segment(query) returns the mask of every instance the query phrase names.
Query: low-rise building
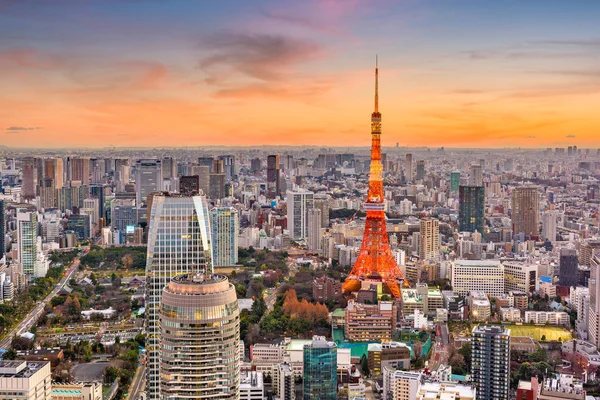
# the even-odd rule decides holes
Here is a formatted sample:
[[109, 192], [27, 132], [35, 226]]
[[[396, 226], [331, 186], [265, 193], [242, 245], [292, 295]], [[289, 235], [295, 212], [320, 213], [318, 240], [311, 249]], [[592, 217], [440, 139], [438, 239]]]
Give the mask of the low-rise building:
[[447, 382], [426, 382], [419, 387], [416, 399], [417, 400], [475, 400], [476, 396], [476, 388], [473, 386]]
[[538, 396], [537, 399], [542, 400], [568, 399], [581, 400], [586, 400], [586, 393], [583, 389], [582, 383], [578, 381], [571, 375], [561, 374], [558, 378], [548, 379], [544, 381]]
[[568, 313], [560, 311], [558, 312], [534, 311], [526, 311], [525, 313], [524, 322], [533, 324], [542, 325], [547, 323], [552, 325], [570, 326], [570, 317]]
[[415, 399], [421, 382], [422, 377], [422, 373], [396, 370], [387, 366], [382, 368], [383, 380], [383, 398], [386, 399], [398, 400], [409, 399]]
[[501, 318], [504, 321], [515, 322], [521, 322], [521, 310], [517, 308], [513, 307], [508, 307], [504, 308], [500, 308], [500, 312]]
[[511, 336], [510, 347], [512, 353], [530, 353], [534, 352], [537, 348], [537, 344], [533, 338], [525, 336]]
[[263, 372], [250, 371], [246, 373], [241, 375], [240, 380], [240, 400], [265, 400], [264, 390], [263, 377]]
[[377, 375], [381, 375], [383, 366], [387, 366], [394, 369], [402, 369], [406, 370], [410, 368], [410, 363], [411, 353], [410, 349], [406, 344], [399, 342], [386, 342], [382, 343], [370, 343], [368, 346], [368, 366], [372, 374]]
[[83, 319], [88, 320], [94, 315], [101, 315], [104, 319], [108, 319], [114, 317], [116, 314], [116, 310], [111, 307], [107, 309], [101, 310], [97, 310], [92, 308], [88, 310], [81, 311], [81, 316], [82, 314]]
[[102, 400], [102, 385], [99, 383], [82, 383], [80, 384], [54, 384], [52, 387], [52, 400]]
[[6, 361], [0, 360], [0, 399], [36, 399], [47, 400], [51, 399], [52, 386], [51, 381], [51, 369], [50, 362], [46, 361], [38, 362], [31, 362], [23, 360], [16, 360]]
[[360, 304], [350, 299], [346, 308], [345, 317], [345, 330], [346, 338], [351, 341], [363, 341], [367, 342], [384, 341], [391, 341], [392, 333], [396, 326], [397, 311], [395, 303], [390, 301], [381, 301], [376, 305], [372, 305]]
[[485, 292], [481, 291], [471, 291], [470, 293], [469, 300], [471, 315], [474, 321], [486, 321], [490, 319], [491, 313], [491, 305], [489, 300]]
[[316, 278], [313, 282], [312, 287], [313, 296], [314, 300], [321, 302], [325, 302], [335, 298], [341, 294], [341, 282], [333, 278], [324, 276]]

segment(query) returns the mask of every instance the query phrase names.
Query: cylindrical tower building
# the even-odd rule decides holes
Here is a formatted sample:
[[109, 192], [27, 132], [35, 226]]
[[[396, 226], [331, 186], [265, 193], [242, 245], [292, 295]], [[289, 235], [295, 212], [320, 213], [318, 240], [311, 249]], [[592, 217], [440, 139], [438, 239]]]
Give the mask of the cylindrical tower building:
[[160, 343], [160, 360], [161, 398], [166, 400], [177, 399], [239, 399], [240, 373], [239, 345], [240, 337], [240, 319], [235, 287], [222, 275], [185, 274], [174, 277], [164, 289], [161, 300], [160, 317], [161, 336]]

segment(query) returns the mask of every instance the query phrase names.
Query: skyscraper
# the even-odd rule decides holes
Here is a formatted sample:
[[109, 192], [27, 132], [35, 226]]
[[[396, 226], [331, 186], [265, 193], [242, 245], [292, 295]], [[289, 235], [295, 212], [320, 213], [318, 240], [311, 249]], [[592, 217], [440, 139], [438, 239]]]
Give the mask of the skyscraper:
[[526, 186], [522, 187], [518, 187], [514, 189], [511, 196], [512, 208], [512, 219], [513, 231], [515, 234], [524, 233], [527, 238], [536, 237], [539, 235], [539, 194], [537, 186]]
[[304, 400], [337, 400], [337, 347], [335, 343], [326, 341], [325, 337], [314, 336], [312, 342], [305, 345], [303, 355], [304, 380], [303, 381], [303, 396]]
[[22, 190], [21, 194], [24, 200], [30, 200], [36, 198], [36, 188], [38, 180], [37, 171], [37, 160], [32, 157], [25, 157], [22, 161]]
[[225, 188], [226, 179], [225, 178], [224, 168], [224, 164], [223, 160], [213, 160], [213, 162], [209, 180], [209, 197], [213, 200], [218, 200], [226, 197]]
[[231, 155], [223, 155], [219, 156], [219, 158], [223, 163], [223, 172], [224, 170], [225, 178], [226, 182], [231, 182], [235, 176], [236, 175], [235, 160], [235, 156]]
[[425, 218], [420, 220], [420, 237], [419, 256], [422, 261], [431, 260], [438, 260], [439, 258], [440, 247], [439, 230], [439, 220], [431, 218]]
[[308, 210], [308, 216], [307, 245], [307, 249], [313, 251], [319, 251], [321, 246], [320, 247], [321, 239], [321, 225], [322, 221], [321, 214], [321, 210], [317, 208], [313, 208]]
[[269, 155], [267, 158], [267, 198], [274, 198], [281, 195], [280, 182], [280, 162], [279, 155]]
[[461, 179], [461, 175], [460, 171], [455, 171], [450, 173], [450, 192], [455, 193], [459, 192], [460, 181]]
[[482, 165], [478, 163], [473, 163], [470, 168], [469, 183], [470, 186], [483, 186], [483, 174]]
[[589, 291], [588, 329], [590, 342], [595, 346], [600, 348], [600, 256], [592, 257], [590, 268], [590, 277], [588, 285]]
[[287, 224], [291, 239], [296, 240], [306, 239], [308, 235], [308, 211], [313, 208], [313, 203], [314, 195], [312, 192], [303, 190], [287, 191]]
[[199, 399], [236, 400], [240, 398], [240, 358], [239, 354], [240, 334], [240, 318], [235, 288], [224, 275], [198, 274], [191, 273], [173, 277], [162, 292], [160, 312], [160, 399]]
[[53, 180], [55, 188], [59, 189], [63, 187], [64, 179], [63, 159], [59, 157], [55, 158], [48, 158], [43, 161], [45, 166], [44, 171], [44, 178], [49, 178]]
[[489, 326], [481, 325], [474, 328], [472, 334], [472, 380], [476, 387], [476, 400], [509, 400], [510, 373], [510, 330], [506, 329], [502, 326]]
[[366, 211], [366, 217], [365, 228], [361, 248], [355, 263], [343, 286], [343, 292], [356, 292], [362, 287], [363, 280], [372, 280], [383, 282], [386, 288], [396, 299], [401, 296], [399, 285], [403, 279], [403, 275], [393, 256], [387, 233], [385, 211], [385, 202], [383, 186], [383, 169], [381, 161], [381, 114], [378, 109], [378, 69], [376, 65], [375, 74], [375, 92], [374, 111], [371, 115], [371, 156], [368, 193], [366, 201], [363, 206]]
[[559, 210], [548, 210], [543, 213], [542, 218], [542, 240], [556, 241], [557, 230], [557, 226], [559, 214]]
[[164, 180], [169, 180], [172, 178], [177, 177], [177, 160], [172, 157], [165, 157], [162, 159], [161, 168], [161, 172], [163, 181]]
[[32, 281], [35, 273], [35, 265], [37, 257], [37, 244], [38, 228], [37, 213], [33, 212], [29, 212], [24, 209], [19, 209], [17, 213], [17, 230], [18, 252], [18, 259], [21, 265], [21, 270], [27, 281]]
[[191, 196], [199, 193], [200, 189], [199, 180], [199, 175], [193, 175], [191, 176], [181, 176], [179, 183], [179, 192], [184, 195]]
[[5, 216], [5, 207], [4, 200], [0, 199], [0, 261], [4, 256], [6, 248], [5, 239], [5, 231], [6, 227]]
[[163, 183], [161, 161], [153, 159], [141, 159], [136, 162], [136, 175], [135, 179], [136, 185], [136, 194], [137, 208], [141, 207], [142, 203], [146, 201], [148, 194], [162, 190], [162, 181]]
[[147, 341], [148, 360], [147, 367], [147, 391], [149, 399], [160, 399], [160, 355], [159, 346], [160, 338], [159, 311], [162, 292], [165, 286], [174, 276], [198, 271], [212, 273], [210, 256], [211, 251], [208, 208], [205, 196], [195, 196], [191, 197], [164, 193], [154, 195], [149, 217], [148, 247], [146, 271], [146, 319], [148, 336]]
[[579, 281], [578, 258], [576, 249], [572, 248], [562, 248], [560, 252], [559, 271], [559, 285], [567, 287], [577, 286]]
[[411, 153], [407, 153], [409, 154], [406, 154], [405, 162], [404, 175], [407, 183], [408, 182], [412, 182], [414, 179], [413, 160], [413, 156]]
[[90, 182], [89, 165], [89, 158], [83, 157], [74, 157], [69, 160], [70, 175], [70, 179], [72, 183], [76, 181], [78, 185], [84, 185], [88, 186]]
[[483, 186], [459, 186], [459, 231], [464, 232], [476, 232], [483, 233], [485, 201], [485, 192]]
[[210, 210], [210, 226], [212, 234], [212, 263], [214, 267], [234, 266], [238, 261], [238, 246], [239, 224], [239, 217], [237, 209], [230, 207], [216, 207]]
[[417, 181], [421, 181], [424, 180], [425, 174], [425, 161], [423, 160], [418, 160], [416, 166], [416, 179]]

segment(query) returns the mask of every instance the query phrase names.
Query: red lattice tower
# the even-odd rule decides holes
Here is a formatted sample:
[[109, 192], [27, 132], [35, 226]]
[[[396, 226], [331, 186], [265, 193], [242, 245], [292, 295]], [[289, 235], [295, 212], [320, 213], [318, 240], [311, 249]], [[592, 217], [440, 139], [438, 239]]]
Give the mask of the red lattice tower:
[[375, 109], [371, 117], [371, 134], [372, 142], [368, 197], [364, 205], [366, 213], [366, 220], [364, 234], [360, 252], [356, 261], [350, 273], [343, 286], [343, 292], [349, 293], [358, 291], [363, 286], [361, 282], [366, 280], [383, 282], [395, 298], [401, 297], [400, 285], [404, 280], [403, 275], [393, 256], [386, 229], [383, 183], [383, 168], [381, 160], [381, 114], [378, 110], [378, 69], [376, 65], [375, 76]]

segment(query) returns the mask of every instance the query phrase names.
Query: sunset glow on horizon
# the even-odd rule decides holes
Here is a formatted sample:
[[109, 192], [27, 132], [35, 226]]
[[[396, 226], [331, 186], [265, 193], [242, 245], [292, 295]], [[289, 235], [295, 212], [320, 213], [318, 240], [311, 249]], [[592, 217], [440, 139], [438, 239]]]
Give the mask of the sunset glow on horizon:
[[575, 145], [581, 148], [600, 148], [600, 32], [598, 25], [600, 2], [526, 1], [493, 2], [458, 0], [359, 1], [355, 0], [259, 1], [64, 0], [25, 0], [0, 2], [0, 70], [2, 74], [0, 105], [0, 145], [15, 147], [145, 147], [297, 145], [336, 146], [370, 146], [370, 115], [373, 109], [375, 54], [379, 56], [383, 146], [476, 147], [553, 147]]

